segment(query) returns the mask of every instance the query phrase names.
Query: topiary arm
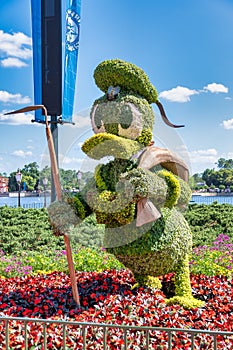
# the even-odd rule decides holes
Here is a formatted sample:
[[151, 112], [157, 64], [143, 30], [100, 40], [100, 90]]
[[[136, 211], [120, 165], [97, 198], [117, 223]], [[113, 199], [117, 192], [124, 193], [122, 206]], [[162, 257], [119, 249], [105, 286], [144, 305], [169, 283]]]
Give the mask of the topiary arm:
[[54, 235], [58, 236], [62, 235], [67, 234], [78, 224], [93, 212], [87, 203], [85, 199], [86, 194], [87, 190], [87, 186], [80, 192], [79, 192], [74, 196], [64, 195], [61, 201], [56, 201], [51, 204], [48, 208], [49, 221], [53, 231]]
[[177, 177], [178, 181], [179, 181], [180, 189], [180, 195], [177, 202], [177, 207], [182, 210], [185, 210], [189, 203], [191, 199], [192, 193], [191, 189], [188, 183]]
[[124, 183], [126, 180], [131, 187], [130, 187], [133, 192], [132, 196], [135, 202], [139, 201], [142, 198], [150, 198], [157, 207], [162, 205], [166, 207], [171, 208], [177, 205], [178, 207], [183, 208], [188, 204], [190, 199], [191, 191], [188, 184], [184, 181], [169, 171], [165, 170], [165, 169], [158, 172], [154, 173], [146, 169], [139, 168], [128, 171], [121, 176], [121, 181]]
[[167, 193], [168, 188], [165, 180], [158, 176], [157, 174], [153, 173], [149, 170], [140, 168], [136, 168], [129, 171], [121, 175], [120, 179], [122, 184], [127, 183], [127, 187], [132, 191], [132, 199], [136, 202], [143, 198], [150, 198], [154, 204], [159, 206], [166, 201]]
[[178, 178], [171, 173], [171, 172], [164, 169], [158, 172], [158, 175], [166, 181], [167, 187], [167, 191], [166, 200], [164, 204], [164, 206], [170, 208], [174, 207], [177, 203], [180, 195], [180, 184]]

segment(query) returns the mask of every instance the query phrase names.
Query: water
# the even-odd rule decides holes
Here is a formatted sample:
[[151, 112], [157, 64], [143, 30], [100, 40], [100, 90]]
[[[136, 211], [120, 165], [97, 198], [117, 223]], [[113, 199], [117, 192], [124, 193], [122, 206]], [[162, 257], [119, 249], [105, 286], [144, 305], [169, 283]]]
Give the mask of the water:
[[[20, 199], [20, 203], [21, 207], [26, 208], [37, 208], [35, 209], [43, 208], [44, 206], [44, 197], [43, 195], [39, 197], [21, 197]], [[6, 205], [10, 207], [17, 207], [18, 205], [18, 197], [0, 197], [0, 207]], [[46, 208], [50, 203], [50, 196], [46, 196]]]
[[210, 204], [216, 201], [220, 204], [224, 204], [225, 203], [233, 205], [233, 195], [231, 196], [209, 196], [193, 195], [191, 200], [191, 204], [195, 203], [200, 204]]
[[[221, 204], [225, 203], [233, 205], [233, 196], [209, 196], [193, 195], [191, 199], [191, 204], [195, 203], [200, 204], [210, 204], [216, 201]], [[43, 195], [39, 197], [21, 197], [20, 201], [21, 203], [21, 207], [26, 208], [40, 208], [44, 207], [44, 197]], [[0, 207], [6, 205], [12, 207], [17, 207], [18, 205], [18, 198], [16, 197], [0, 197]], [[50, 196], [46, 196], [46, 208], [50, 203]]]

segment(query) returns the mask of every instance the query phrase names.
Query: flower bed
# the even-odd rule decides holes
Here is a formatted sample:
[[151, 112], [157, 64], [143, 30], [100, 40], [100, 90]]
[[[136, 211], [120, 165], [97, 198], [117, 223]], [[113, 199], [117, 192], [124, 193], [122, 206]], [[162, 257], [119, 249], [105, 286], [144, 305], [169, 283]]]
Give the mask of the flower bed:
[[[52, 319], [62, 319], [70, 321], [91, 322], [127, 325], [179, 328], [190, 328], [221, 331], [233, 331], [233, 280], [223, 276], [208, 277], [204, 275], [191, 275], [191, 282], [194, 296], [206, 301], [205, 307], [199, 309], [187, 310], [177, 305], [166, 306], [164, 299], [172, 294], [171, 283], [173, 275], [169, 274], [161, 278], [163, 286], [163, 291], [149, 289], [142, 287], [131, 290], [131, 288], [135, 281], [129, 270], [111, 270], [100, 272], [81, 272], [77, 274], [80, 297], [82, 307], [78, 308], [73, 301], [69, 276], [62, 272], [54, 272], [46, 275], [28, 276], [0, 279], [1, 286], [0, 299], [0, 316], [7, 316]], [[47, 327], [47, 349], [62, 349], [63, 344], [62, 327], [52, 324]], [[29, 323], [30, 328], [28, 344], [28, 349], [43, 349], [43, 326], [35, 323]], [[9, 339], [11, 349], [23, 349], [23, 324], [11, 320], [10, 325], [11, 330]], [[89, 328], [87, 332], [87, 349], [103, 349], [103, 331]], [[70, 326], [67, 335], [66, 345], [68, 349], [82, 349], [82, 335], [75, 326]], [[167, 336], [166, 332], [150, 332], [150, 349], [167, 349]], [[123, 339], [122, 331], [115, 328], [107, 338], [109, 349], [122, 349]], [[180, 333], [176, 333], [173, 338], [172, 345], [174, 349], [189, 349], [191, 343], [190, 336]], [[144, 349], [142, 333], [132, 331], [129, 335], [129, 349]], [[208, 335], [198, 335], [195, 339], [196, 349], [213, 349], [213, 339]], [[233, 349], [233, 338], [228, 338], [218, 337], [218, 343], [221, 349]], [[4, 344], [5, 331], [3, 321], [0, 325], [0, 344]]]

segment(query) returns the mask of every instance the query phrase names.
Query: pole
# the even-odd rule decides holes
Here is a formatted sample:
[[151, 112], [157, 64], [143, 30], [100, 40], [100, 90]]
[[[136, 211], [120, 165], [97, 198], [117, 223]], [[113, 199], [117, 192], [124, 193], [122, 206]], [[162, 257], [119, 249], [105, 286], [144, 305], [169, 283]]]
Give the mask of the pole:
[[[53, 139], [51, 131], [48, 120], [47, 110], [44, 105], [36, 105], [34, 106], [30, 106], [11, 112], [6, 113], [6, 115], [26, 112], [43, 108], [45, 115], [46, 134], [51, 163], [52, 176], [54, 183], [55, 188], [58, 202], [62, 200], [62, 193], [61, 186], [59, 178], [58, 166]], [[80, 306], [80, 302], [77, 285], [72, 254], [72, 250], [71, 250], [69, 237], [66, 233], [64, 236], [64, 240], [67, 254], [67, 258], [71, 282], [73, 297], [76, 303]]]
[[[55, 154], [57, 165], [59, 169], [58, 152], [58, 133], [57, 116], [55, 115], [53, 116], [51, 116], [51, 123], [50, 127], [53, 141]], [[51, 175], [51, 203], [55, 201], [56, 201], [57, 196], [56, 189], [54, 181], [53, 175], [52, 173]], [[51, 168], [51, 174], [52, 172], [52, 170]]]
[[46, 208], [46, 187], [44, 184], [44, 208]]
[[[62, 196], [61, 183], [60, 185], [58, 166], [53, 139], [51, 131], [51, 129], [49, 128], [47, 112], [46, 108], [43, 105], [42, 109], [43, 108], [45, 112], [46, 124], [46, 134], [48, 145], [50, 155], [51, 165], [52, 176], [54, 183], [57, 198], [58, 202], [62, 200]], [[71, 282], [73, 297], [75, 301], [78, 305], [80, 305], [80, 301], [78, 291], [76, 278], [75, 273], [73, 260], [72, 256], [72, 252], [70, 244], [69, 236], [66, 234], [64, 236], [64, 241], [66, 249], [67, 260], [70, 274]]]
[[21, 183], [19, 181], [18, 183], [18, 207], [22, 206], [21, 205], [20, 200], [20, 187]]

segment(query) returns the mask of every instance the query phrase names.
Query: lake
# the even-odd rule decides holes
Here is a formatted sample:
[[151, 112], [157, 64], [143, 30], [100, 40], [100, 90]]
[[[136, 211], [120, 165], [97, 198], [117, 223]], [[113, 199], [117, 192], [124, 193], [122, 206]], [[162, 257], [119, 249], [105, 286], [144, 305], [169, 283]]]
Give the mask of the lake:
[[[36, 197], [37, 196], [31, 197], [21, 197], [20, 200], [21, 207], [26, 208], [36, 208], [36, 209], [45, 207], [44, 206], [44, 195]], [[12, 207], [17, 207], [18, 205], [18, 197], [0, 197], [0, 207], [6, 205]], [[46, 205], [47, 207], [50, 203], [50, 196], [46, 196]]]
[[191, 199], [191, 204], [195, 203], [200, 204], [210, 204], [216, 201], [221, 204], [225, 203], [233, 205], [233, 195], [229, 195], [225, 196], [224, 195], [218, 196], [207, 196], [197, 195], [193, 195]]
[[[233, 196], [209, 196], [193, 195], [191, 199], [191, 204], [195, 203], [200, 204], [210, 204], [216, 201], [221, 204], [226, 203], [233, 205]], [[23, 208], [40, 208], [44, 207], [44, 197], [43, 195], [39, 197], [21, 197], [20, 203]], [[16, 197], [0, 197], [0, 207], [6, 205], [12, 207], [17, 207], [18, 205], [18, 198]], [[46, 196], [46, 208], [50, 203], [50, 196]]]

